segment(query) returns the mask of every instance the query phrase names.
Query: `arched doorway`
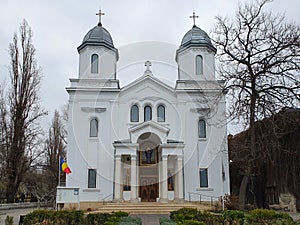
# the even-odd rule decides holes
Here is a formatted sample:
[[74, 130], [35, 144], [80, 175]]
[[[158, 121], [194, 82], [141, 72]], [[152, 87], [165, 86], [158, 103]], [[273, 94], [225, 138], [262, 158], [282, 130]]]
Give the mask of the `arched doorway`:
[[161, 143], [160, 138], [156, 134], [149, 132], [143, 134], [139, 137], [137, 141], [139, 145], [138, 158], [139, 171], [138, 172], [139, 176], [138, 180], [139, 184], [139, 196], [142, 202], [156, 202], [156, 200], [159, 196], [158, 168], [159, 156], [158, 148]]

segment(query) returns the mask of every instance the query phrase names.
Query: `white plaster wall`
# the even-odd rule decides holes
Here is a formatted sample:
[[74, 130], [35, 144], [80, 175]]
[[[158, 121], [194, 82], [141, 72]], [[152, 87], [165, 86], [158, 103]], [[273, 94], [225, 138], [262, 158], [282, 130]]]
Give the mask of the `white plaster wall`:
[[[80, 51], [79, 60], [79, 78], [94, 78], [111, 79], [115, 79], [116, 77], [116, 67], [117, 57], [116, 52], [115, 52], [104, 47], [94, 46], [88, 46], [86, 47]], [[91, 57], [93, 54], [97, 54], [99, 56], [98, 65], [98, 73], [91, 73]]]
[[[201, 48], [190, 48], [187, 50], [185, 50], [179, 53], [177, 57], [177, 61], [179, 68], [179, 80], [214, 80], [215, 78], [215, 59], [214, 54], [212, 51]], [[201, 55], [203, 58], [203, 74], [201, 75], [196, 75], [196, 64], [195, 59], [197, 55]]]
[[[117, 101], [113, 103], [113, 118], [117, 118], [112, 120], [113, 129], [116, 135], [114, 136], [120, 140], [128, 139], [130, 138], [128, 130], [131, 127], [140, 123], [144, 121], [144, 107], [149, 104], [152, 108], [152, 120], [157, 122], [157, 107], [161, 104], [165, 105], [166, 118], [166, 122], [158, 122], [161, 124], [171, 129], [167, 139], [180, 140], [181, 136], [181, 122], [180, 116], [176, 107], [176, 98], [174, 94], [169, 91], [165, 90], [159, 85], [150, 81], [146, 81], [142, 83], [132, 87], [130, 90], [122, 92], [120, 94]], [[130, 122], [130, 107], [136, 103], [139, 107], [139, 122]]]
[[[201, 107], [199, 103], [201, 95], [190, 92], [177, 92], [155, 79], [151, 78], [152, 75], [145, 76], [130, 84], [118, 92], [104, 88], [92, 91], [87, 87], [84, 91], [69, 92], [70, 97], [68, 137], [67, 158], [72, 171], [67, 177], [67, 186], [80, 187], [80, 201], [98, 201], [113, 193], [114, 165], [114, 149], [112, 142], [131, 138], [127, 129], [144, 121], [144, 107], [149, 104], [152, 108], [152, 120], [157, 122], [157, 106], [162, 103], [165, 107], [166, 121], [159, 123], [170, 129], [167, 139], [175, 140], [184, 142], [184, 187], [185, 199], [188, 199], [188, 192], [198, 192], [206, 195], [219, 196], [225, 193], [229, 193], [229, 174], [226, 130], [226, 126], [215, 125], [224, 118], [225, 102], [223, 98], [214, 116], [208, 119], [193, 109]], [[79, 67], [79, 78], [115, 78], [116, 53], [102, 47], [87, 47], [80, 52]], [[180, 67], [179, 76], [180, 80], [197, 80], [201, 86], [201, 81], [215, 79], [214, 69], [215, 67], [214, 52], [206, 51], [201, 48], [196, 48], [191, 51], [180, 52], [178, 56], [178, 63]], [[209, 188], [200, 190], [199, 168], [204, 166], [208, 168]], [[99, 138], [89, 138], [89, 120], [95, 116], [99, 122]], [[87, 173], [89, 168], [97, 170], [97, 187], [93, 189], [87, 189], [88, 178]], [[95, 53], [100, 56], [99, 74], [90, 74], [90, 57]], [[200, 118], [207, 119], [207, 139], [198, 139], [198, 122]], [[198, 53], [202, 55], [204, 62], [204, 68], [203, 75], [195, 75], [195, 57]], [[140, 112], [138, 123], [130, 123], [130, 109], [133, 104], [138, 104]], [[105, 112], [84, 112], [81, 108], [105, 108]], [[226, 181], [222, 182], [222, 161], [226, 175]], [[124, 193], [125, 200], [129, 198], [128, 193]], [[172, 167], [172, 159], [167, 166]], [[169, 199], [174, 197], [170, 192]], [[225, 140], [220, 145], [220, 140]]]
[[[220, 148], [219, 144], [209, 141], [218, 139], [214, 133], [222, 133], [226, 139], [226, 131], [225, 127], [216, 127], [212, 124], [221, 118], [225, 104], [221, 102], [220, 107], [214, 118], [210, 118], [207, 124], [207, 139], [198, 139], [198, 123], [199, 119], [204, 117], [191, 109], [197, 107], [195, 100], [197, 96], [182, 94], [173, 94], [154, 83], [145, 81], [143, 84], [134, 86], [126, 92], [117, 94], [108, 92], [78, 92], [74, 95], [70, 95], [70, 118], [69, 133], [68, 156], [69, 163], [73, 173], [67, 176], [67, 182], [68, 186], [80, 186], [80, 197], [81, 201], [93, 201], [96, 199], [101, 199], [113, 193], [114, 161], [114, 149], [112, 145], [113, 141], [128, 139], [130, 138], [128, 128], [138, 123], [130, 123], [130, 107], [136, 102], [140, 108], [140, 122], [143, 122], [143, 107], [147, 104], [152, 105], [153, 115], [153, 120], [156, 120], [156, 109], [159, 104], [164, 104], [166, 109], [166, 122], [161, 123], [171, 129], [168, 138], [185, 142], [184, 155], [184, 168], [185, 198], [188, 199], [188, 192], [198, 192], [206, 195], [219, 196], [223, 193], [229, 193], [229, 179], [222, 185], [222, 160], [226, 173], [228, 170], [228, 158], [226, 158], [227, 148], [222, 153], [218, 152], [208, 165], [209, 189], [200, 189], [199, 172], [201, 160], [208, 161], [203, 155], [214, 148]], [[97, 182], [97, 188], [94, 190], [87, 190], [87, 170], [90, 168], [96, 168], [98, 173]], [[89, 120], [94, 117], [98, 118], [99, 122], [99, 138], [89, 138]], [[88, 113], [81, 110], [82, 107], [98, 108], [106, 108], [105, 112], [98, 113], [92, 112]], [[153, 94], [149, 96], [149, 90]], [[230, 178], [227, 173], [225, 177]], [[213, 131], [217, 128], [218, 132]], [[172, 161], [168, 166], [171, 167]], [[75, 97], [75, 101], [71, 100]]]
[[[227, 144], [226, 127], [224, 115], [225, 106], [224, 99], [219, 102], [220, 104], [213, 117], [206, 118], [206, 116], [191, 109], [199, 107], [197, 103], [201, 97], [194, 94], [189, 95], [181, 94], [177, 97], [181, 102], [181, 106], [178, 106], [182, 116], [184, 124], [183, 129], [183, 140], [185, 144], [184, 153], [184, 171], [185, 193], [185, 199], [188, 199], [188, 192], [196, 192], [205, 195], [215, 196], [217, 197], [229, 192], [229, 176], [227, 152]], [[209, 188], [200, 189], [200, 185], [199, 168], [208, 168]], [[198, 138], [198, 122], [200, 118], [204, 118], [207, 123], [207, 137], [203, 139]], [[226, 173], [226, 179], [224, 183], [222, 180], [222, 160], [224, 165], [224, 169]], [[226, 143], [223, 143], [224, 139]]]
[[[104, 92], [103, 99], [98, 95], [101, 93], [89, 92], [81, 92], [77, 91], [76, 94], [70, 94], [70, 99], [74, 98], [74, 101], [70, 101], [69, 112], [68, 146], [67, 151], [68, 164], [71, 167], [72, 173], [67, 176], [67, 186], [75, 186], [80, 188], [80, 201], [94, 201], [100, 200], [113, 193], [114, 152], [111, 139], [112, 130], [111, 123], [111, 106], [109, 99], [115, 98], [113, 94], [108, 95]], [[93, 138], [89, 137], [89, 120], [96, 117], [98, 119], [99, 125], [98, 138]], [[97, 169], [96, 189], [88, 189], [87, 183], [88, 181], [88, 169]], [[106, 111], [102, 112], [86, 112], [82, 111], [82, 108], [106, 108]]]

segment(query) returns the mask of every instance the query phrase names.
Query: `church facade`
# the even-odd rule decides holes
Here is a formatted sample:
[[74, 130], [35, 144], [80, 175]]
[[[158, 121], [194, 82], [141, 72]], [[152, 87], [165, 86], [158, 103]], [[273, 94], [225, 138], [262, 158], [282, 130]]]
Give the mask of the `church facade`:
[[215, 56], [216, 50], [206, 32], [194, 25], [184, 36], [175, 57], [178, 67], [178, 73], [175, 87], [170, 86], [159, 79], [151, 72], [151, 63], [147, 60], [144, 74], [124, 87], [120, 87], [117, 72], [118, 50], [114, 46], [111, 35], [100, 23], [92, 29], [85, 35], [82, 44], [78, 47], [79, 59], [79, 73], [78, 78], [70, 79], [71, 85], [66, 88], [69, 95], [69, 114], [67, 159], [73, 173], [67, 175], [66, 186], [79, 188], [79, 202], [123, 201], [140, 202], [181, 202], [187, 200], [200, 200], [191, 198], [192, 194], [203, 195], [202, 199], [222, 196], [229, 192], [229, 173], [224, 94], [222, 90], [222, 82], [215, 79]]

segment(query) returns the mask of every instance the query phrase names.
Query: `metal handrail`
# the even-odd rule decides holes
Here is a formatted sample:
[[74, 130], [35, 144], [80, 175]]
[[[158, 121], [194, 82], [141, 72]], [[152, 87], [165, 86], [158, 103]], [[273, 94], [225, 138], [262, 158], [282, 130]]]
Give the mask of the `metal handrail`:
[[113, 193], [112, 193], [108, 195], [102, 199], [103, 204], [105, 204], [106, 201], [104, 201], [113, 195]]
[[209, 195], [205, 195], [200, 193], [190, 192], [188, 192], [189, 198], [189, 202], [193, 201], [192, 200], [192, 197], [190, 196], [195, 195], [199, 196], [199, 203], [201, 204], [203, 200], [203, 196], [204, 198], [208, 198], [210, 199], [210, 203], [212, 206], [214, 199], [220, 200], [219, 199], [219, 197]]

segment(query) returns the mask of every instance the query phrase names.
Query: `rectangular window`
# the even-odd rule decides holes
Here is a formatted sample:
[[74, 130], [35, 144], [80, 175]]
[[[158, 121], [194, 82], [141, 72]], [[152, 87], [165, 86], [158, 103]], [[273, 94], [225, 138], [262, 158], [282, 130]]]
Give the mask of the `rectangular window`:
[[205, 120], [201, 119], [200, 119], [198, 123], [198, 134], [199, 138], [206, 138], [206, 124]]
[[96, 188], [96, 176], [97, 174], [96, 169], [89, 169], [88, 172], [88, 188]]
[[207, 168], [200, 168], [200, 186], [201, 188], [205, 188], [208, 187], [208, 172]]

